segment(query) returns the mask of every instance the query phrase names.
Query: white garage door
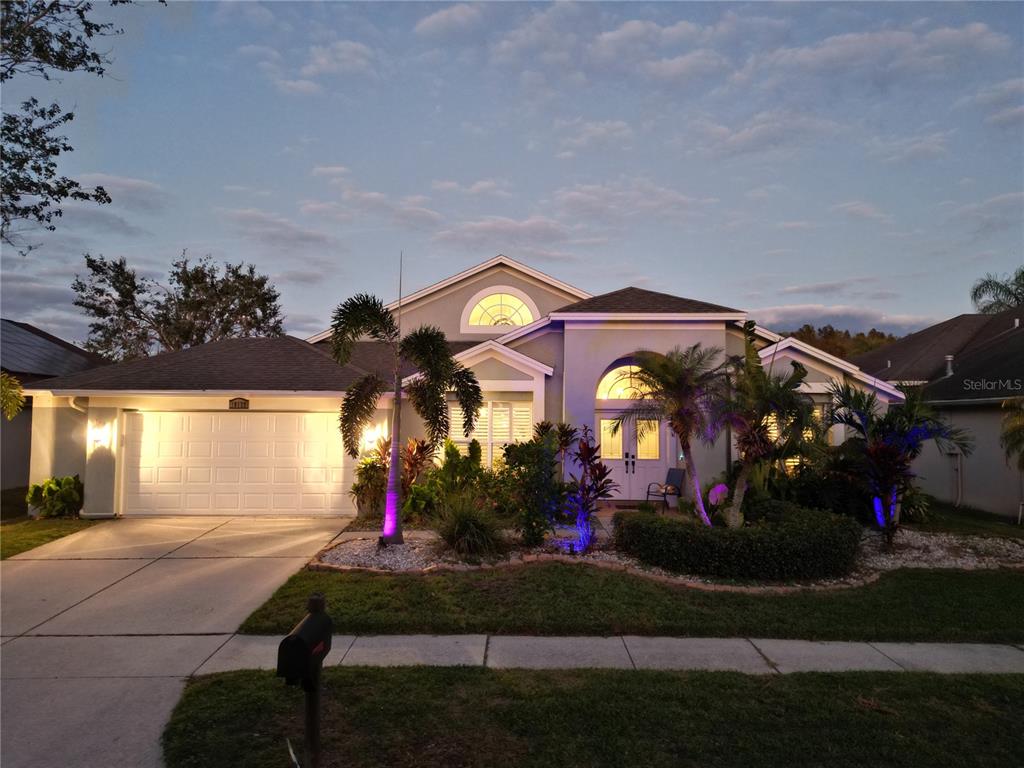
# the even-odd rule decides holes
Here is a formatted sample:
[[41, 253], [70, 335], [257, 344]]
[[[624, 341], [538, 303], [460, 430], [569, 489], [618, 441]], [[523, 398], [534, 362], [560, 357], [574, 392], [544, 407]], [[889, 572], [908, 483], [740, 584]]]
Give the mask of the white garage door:
[[335, 414], [321, 413], [140, 412], [127, 414], [124, 460], [124, 514], [265, 515], [327, 515], [355, 512], [349, 493], [353, 462], [345, 457]]

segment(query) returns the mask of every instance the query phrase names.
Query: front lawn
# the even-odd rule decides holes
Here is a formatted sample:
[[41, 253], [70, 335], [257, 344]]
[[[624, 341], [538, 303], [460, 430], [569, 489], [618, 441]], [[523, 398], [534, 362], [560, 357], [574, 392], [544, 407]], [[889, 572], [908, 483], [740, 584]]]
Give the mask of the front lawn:
[[[1020, 717], [1024, 709], [1024, 676], [941, 675], [902, 673], [807, 674], [764, 677], [727, 673], [607, 671], [499, 671], [476, 668], [416, 668], [378, 669], [333, 667], [325, 670], [323, 688], [323, 765], [350, 768], [377, 766], [432, 768], [483, 766], [716, 766], [720, 768], [827, 766], [831, 768], [1024, 765], [1024, 740], [1020, 739]], [[289, 764], [286, 739], [302, 754], [302, 694], [268, 672], [242, 671], [191, 680], [163, 735], [164, 756], [168, 768], [273, 767]]]
[[932, 533], [948, 533], [962, 535], [974, 535], [1007, 538], [1024, 538], [1024, 525], [1017, 525], [1015, 518], [1010, 518], [966, 507], [958, 508], [949, 503], [936, 500], [930, 505], [925, 523], [905, 523], [907, 529]]
[[245, 621], [240, 631], [253, 634], [286, 634], [302, 616], [307, 597], [313, 590], [325, 593], [337, 634], [466, 633], [570, 635], [634, 634], [688, 636], [740, 636], [851, 640], [1017, 642], [1024, 640], [1024, 571], [991, 571], [903, 570], [885, 574], [878, 582], [863, 587], [780, 595], [711, 592], [662, 584], [637, 576], [576, 564], [542, 563], [500, 570], [447, 573], [425, 576], [299, 571]]
[[94, 520], [49, 518], [50, 519], [28, 519], [6, 522], [0, 525], [0, 560], [32, 549], [54, 540], [82, 530], [99, 522]]

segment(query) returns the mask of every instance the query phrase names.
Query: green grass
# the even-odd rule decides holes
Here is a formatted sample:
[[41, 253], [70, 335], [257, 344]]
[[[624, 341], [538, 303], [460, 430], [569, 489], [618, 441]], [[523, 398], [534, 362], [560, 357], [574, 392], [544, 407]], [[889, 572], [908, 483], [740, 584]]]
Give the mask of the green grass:
[[[499, 671], [476, 668], [415, 668], [377, 669], [336, 667], [325, 670], [323, 688], [323, 767], [458, 768], [476, 766], [609, 766], [755, 768], [764, 766], [850, 768], [869, 766], [912, 768], [1024, 765], [1024, 742], [1019, 735], [1024, 709], [1024, 676], [941, 675], [908, 673], [807, 674], [764, 677], [725, 673], [685, 673], [589, 670], [567, 671]], [[274, 767], [289, 764], [285, 738], [302, 754], [302, 694], [266, 672], [244, 671], [191, 680], [163, 735], [164, 755], [168, 768]]]
[[929, 508], [926, 521], [922, 523], [909, 523], [905, 526], [911, 530], [926, 532], [945, 533], [1010, 538], [1024, 538], [1024, 525], [1016, 525], [1016, 519], [998, 515], [966, 507], [958, 508], [946, 502], [934, 501]]
[[5, 522], [0, 528], [0, 559], [5, 559], [37, 547], [94, 525], [98, 521], [79, 519], [52, 519], [27, 519]]
[[710, 592], [662, 584], [641, 577], [574, 564], [540, 563], [510, 569], [415, 576], [299, 571], [245, 621], [240, 631], [253, 634], [286, 634], [302, 615], [310, 592], [324, 591], [337, 633], [379, 634], [396, 633], [460, 633], [600, 635], [623, 634], [694, 636], [743, 636], [853, 640], [1018, 642], [1024, 639], [1024, 571], [951, 571], [905, 570], [884, 575], [878, 582], [859, 588], [775, 595]]

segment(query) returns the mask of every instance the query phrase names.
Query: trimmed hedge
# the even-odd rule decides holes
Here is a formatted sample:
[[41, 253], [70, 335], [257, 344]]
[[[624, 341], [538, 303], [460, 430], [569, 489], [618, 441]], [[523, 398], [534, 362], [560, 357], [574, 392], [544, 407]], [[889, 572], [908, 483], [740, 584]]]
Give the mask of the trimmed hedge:
[[824, 512], [788, 506], [778, 518], [735, 529], [715, 528], [641, 512], [619, 512], [614, 517], [614, 543], [619, 550], [647, 564], [682, 573], [729, 578], [770, 580], [811, 579], [840, 577], [849, 573], [854, 565], [862, 532], [861, 526], [854, 520]]

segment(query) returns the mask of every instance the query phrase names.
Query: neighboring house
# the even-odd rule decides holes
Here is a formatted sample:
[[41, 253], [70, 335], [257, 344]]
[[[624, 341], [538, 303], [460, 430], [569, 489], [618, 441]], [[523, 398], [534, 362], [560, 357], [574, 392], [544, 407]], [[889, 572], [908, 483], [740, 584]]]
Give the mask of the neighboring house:
[[[101, 357], [81, 349], [30, 324], [4, 319], [0, 321], [0, 369], [16, 377], [26, 388], [40, 379], [76, 373], [106, 363]], [[30, 396], [20, 414], [9, 422], [4, 418], [0, 418], [0, 462], [0, 479], [4, 490], [28, 486], [33, 406]]]
[[[329, 356], [329, 330], [303, 341], [292, 337], [226, 340], [36, 384], [37, 411], [46, 409], [34, 428], [32, 477], [81, 472], [86, 484], [86, 516], [174, 514], [339, 514], [355, 510], [349, 492], [356, 462], [345, 455], [337, 427], [338, 409], [347, 387], [367, 370], [391, 376], [388, 351], [377, 341], [359, 342], [348, 366], [337, 366]], [[591, 426], [602, 442], [603, 457], [612, 467], [624, 498], [643, 498], [648, 482], [663, 481], [668, 467], [678, 465], [678, 446], [664, 424], [639, 440], [632, 429], [610, 436], [610, 422], [629, 404], [631, 355], [640, 348], [663, 352], [698, 342], [736, 354], [742, 353], [744, 311], [632, 287], [595, 296], [501, 255], [403, 298], [402, 325], [409, 329], [428, 322], [445, 330], [456, 358], [475, 372], [486, 400], [473, 437], [481, 442], [486, 463], [492, 463], [507, 442], [529, 438], [535, 422], [545, 419]], [[902, 398], [895, 388], [803, 343], [759, 329], [762, 358], [780, 372], [796, 359], [810, 370], [806, 389], [823, 404], [829, 380], [844, 378], [873, 391], [886, 403]], [[732, 448], [725, 439], [712, 448], [699, 447], [696, 462], [707, 479], [726, 468]], [[391, 396], [384, 396], [360, 446], [365, 450], [388, 432]], [[405, 402], [401, 419], [405, 436], [422, 436], [422, 423]], [[465, 445], [460, 413], [452, 403], [452, 439]]]
[[996, 314], [964, 314], [925, 329], [854, 359], [859, 368], [890, 382], [924, 386], [925, 398], [956, 426], [969, 430], [976, 444], [970, 457], [955, 451], [946, 453], [929, 443], [914, 467], [921, 488], [939, 499], [1017, 518], [1024, 507], [1024, 475], [1006, 457], [1000, 445], [1002, 402], [1024, 394], [1024, 308], [1015, 308]]

